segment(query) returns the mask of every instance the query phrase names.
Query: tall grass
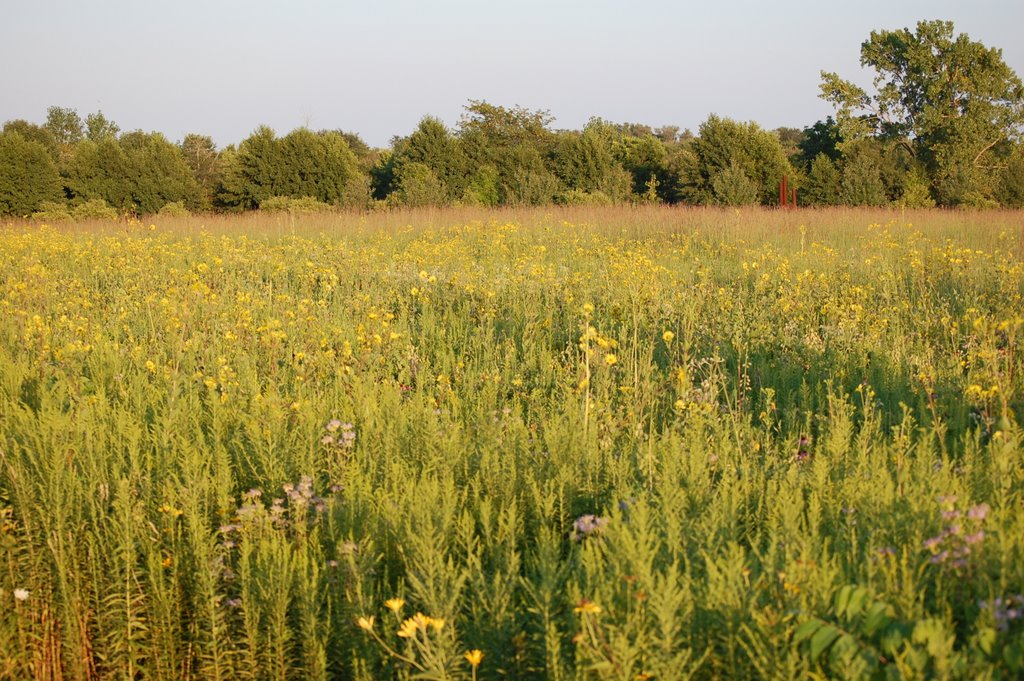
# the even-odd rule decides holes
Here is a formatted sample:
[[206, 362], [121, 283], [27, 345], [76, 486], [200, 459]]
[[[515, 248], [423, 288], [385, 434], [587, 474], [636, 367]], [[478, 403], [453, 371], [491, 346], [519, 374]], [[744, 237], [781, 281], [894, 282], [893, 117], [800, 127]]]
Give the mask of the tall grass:
[[1024, 325], [1024, 222], [1020, 213], [699, 210], [610, 208], [182, 218], [64, 226], [6, 225], [0, 239], [0, 678], [486, 679], [878, 678], [1013, 678], [1024, 670], [1024, 548], [1021, 339]]

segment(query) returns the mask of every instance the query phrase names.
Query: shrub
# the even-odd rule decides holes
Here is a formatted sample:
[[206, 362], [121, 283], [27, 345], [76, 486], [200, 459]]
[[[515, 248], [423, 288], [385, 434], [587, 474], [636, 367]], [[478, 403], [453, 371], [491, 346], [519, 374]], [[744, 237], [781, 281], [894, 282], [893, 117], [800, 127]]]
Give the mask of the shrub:
[[111, 207], [102, 199], [93, 199], [73, 208], [71, 212], [74, 219], [79, 220], [115, 220], [120, 216], [116, 209]]
[[566, 205], [579, 205], [602, 206], [612, 205], [613, 201], [608, 195], [601, 191], [595, 191], [589, 192], [579, 189], [572, 189], [559, 194], [556, 198], [557, 202]]
[[332, 211], [335, 208], [329, 204], [319, 201], [312, 197], [306, 196], [299, 198], [294, 198], [286, 196], [273, 196], [261, 202], [259, 207], [261, 211], [270, 212], [307, 213], [319, 213]]
[[160, 210], [158, 214], [165, 217], [188, 217], [192, 214], [185, 206], [183, 201], [178, 201], [165, 204]]
[[62, 202], [48, 201], [44, 201], [39, 206], [39, 210], [32, 213], [31, 219], [38, 221], [52, 222], [72, 220], [72, 215], [67, 205]]

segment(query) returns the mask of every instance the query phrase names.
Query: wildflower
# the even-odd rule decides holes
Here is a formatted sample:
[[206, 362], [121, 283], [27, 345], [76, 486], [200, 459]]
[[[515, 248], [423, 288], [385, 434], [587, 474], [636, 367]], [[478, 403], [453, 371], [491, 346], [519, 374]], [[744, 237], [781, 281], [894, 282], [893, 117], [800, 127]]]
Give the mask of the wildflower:
[[374, 628], [375, 618], [372, 616], [368, 617], [359, 617], [357, 620], [357, 625], [363, 630], [370, 631]]
[[443, 628], [445, 624], [445, 620], [442, 618], [429, 618], [429, 623], [433, 628], [436, 632], [440, 632]]
[[19, 601], [25, 601], [29, 599], [30, 594], [29, 590], [22, 588], [16, 588], [13, 592], [14, 598]]
[[335, 432], [342, 426], [342, 422], [337, 419], [332, 419], [326, 426], [326, 430], [331, 433]]
[[397, 632], [397, 635], [402, 638], [412, 638], [418, 630], [418, 626], [413, 618], [409, 618], [404, 621]]
[[616, 354], [608, 354], [604, 356], [604, 361], [607, 366], [612, 366], [616, 364], [618, 360]]
[[964, 537], [964, 541], [968, 544], [971, 545], [979, 543], [984, 539], [985, 533], [982, 529], [976, 532], [971, 534]]
[[597, 516], [593, 514], [585, 514], [576, 519], [573, 524], [573, 540], [579, 541], [588, 536], [603, 529], [609, 520], [604, 517]]
[[663, 332], [662, 337], [663, 341], [667, 344], [671, 343], [674, 339], [675, 335], [672, 331], [667, 330]]
[[989, 504], [984, 503], [971, 507], [968, 511], [968, 519], [975, 521], [983, 521], [986, 517], [990, 509]]
[[385, 601], [384, 605], [393, 612], [397, 614], [403, 607], [405, 603], [404, 599], [400, 598], [392, 598]]
[[483, 656], [483, 652], [478, 649], [474, 649], [465, 653], [464, 657], [469, 664], [473, 667], [478, 667], [481, 663]]
[[579, 614], [589, 614], [596, 615], [602, 612], [601, 606], [593, 602], [586, 599], [583, 599], [574, 609], [574, 613]]

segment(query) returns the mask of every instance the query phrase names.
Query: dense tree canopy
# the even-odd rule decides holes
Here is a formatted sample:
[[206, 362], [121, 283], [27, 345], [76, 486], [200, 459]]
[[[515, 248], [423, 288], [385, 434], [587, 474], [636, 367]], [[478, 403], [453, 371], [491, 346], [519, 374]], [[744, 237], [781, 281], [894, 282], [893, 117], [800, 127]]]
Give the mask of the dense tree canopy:
[[13, 130], [5, 130], [0, 136], [0, 215], [26, 216], [37, 210], [43, 202], [60, 200], [63, 193], [59, 174], [50, 153], [42, 143], [25, 137]]
[[956, 32], [948, 21], [924, 21], [912, 28], [874, 31], [860, 47], [861, 64], [874, 74], [871, 92], [832, 73], [822, 73], [821, 96], [835, 105], [836, 115], [806, 126], [765, 129], [754, 123], [710, 115], [695, 134], [678, 126], [592, 119], [580, 130], [555, 130], [550, 112], [471, 99], [454, 129], [427, 115], [407, 135], [394, 137], [387, 149], [373, 149], [356, 134], [338, 129], [317, 132], [302, 127], [280, 136], [264, 125], [239, 144], [218, 149], [210, 137], [192, 132], [175, 145], [157, 133], [124, 132], [100, 111], [82, 117], [70, 107], [49, 107], [42, 125], [17, 119], [3, 125], [5, 164], [0, 192], [0, 214], [31, 214], [47, 201], [58, 201], [68, 213], [100, 201], [123, 213], [195, 210], [238, 211], [270, 206], [382, 207], [436, 205], [518, 205], [643, 202], [701, 205], [777, 205], [779, 182], [785, 175], [804, 206], [854, 205], [1024, 207], [1024, 86], [999, 52]]
[[874, 31], [861, 47], [861, 64], [874, 70], [875, 93], [871, 94], [834, 73], [822, 72], [821, 96], [835, 105], [842, 138], [852, 141], [873, 137], [897, 141], [908, 149], [925, 167], [932, 178], [932, 189], [942, 204], [983, 204], [992, 198], [1001, 169], [1005, 167], [1014, 144], [1019, 140], [1024, 124], [1024, 84], [1003, 60], [1000, 49], [988, 48], [963, 34], [955, 35], [951, 21], [921, 21], [914, 30]]

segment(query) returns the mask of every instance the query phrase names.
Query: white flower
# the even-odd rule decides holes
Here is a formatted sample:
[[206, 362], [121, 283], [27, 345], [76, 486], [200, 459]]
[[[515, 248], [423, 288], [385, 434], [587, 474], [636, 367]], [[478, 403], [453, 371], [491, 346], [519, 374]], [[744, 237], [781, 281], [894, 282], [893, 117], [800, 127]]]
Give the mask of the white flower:
[[21, 588], [16, 588], [13, 592], [15, 599], [19, 601], [26, 601], [29, 597], [30, 593], [27, 589]]

